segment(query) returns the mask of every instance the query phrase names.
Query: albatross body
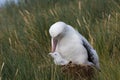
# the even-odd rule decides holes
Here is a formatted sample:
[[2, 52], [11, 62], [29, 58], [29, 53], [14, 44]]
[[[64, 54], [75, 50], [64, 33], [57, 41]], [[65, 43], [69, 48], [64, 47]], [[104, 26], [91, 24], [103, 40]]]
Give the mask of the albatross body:
[[86, 39], [71, 26], [63, 22], [58, 22], [54, 23], [50, 28], [49, 31], [51, 37], [52, 51], [53, 52], [59, 52], [63, 58], [69, 61], [70, 61], [75, 64], [81, 64], [85, 65], [84, 64], [91, 65], [95, 66], [98, 69], [100, 69], [99, 65], [99, 61], [98, 56], [96, 52]]

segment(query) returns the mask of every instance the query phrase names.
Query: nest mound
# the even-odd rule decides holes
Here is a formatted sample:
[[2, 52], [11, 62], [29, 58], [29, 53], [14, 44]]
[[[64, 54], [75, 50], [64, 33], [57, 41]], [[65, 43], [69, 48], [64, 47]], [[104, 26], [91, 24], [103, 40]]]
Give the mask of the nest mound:
[[87, 65], [78, 65], [70, 63], [67, 65], [65, 65], [61, 67], [62, 72], [67, 75], [74, 77], [75, 77], [76, 80], [92, 80], [90, 79], [94, 78], [95, 74], [95, 70], [93, 66]]

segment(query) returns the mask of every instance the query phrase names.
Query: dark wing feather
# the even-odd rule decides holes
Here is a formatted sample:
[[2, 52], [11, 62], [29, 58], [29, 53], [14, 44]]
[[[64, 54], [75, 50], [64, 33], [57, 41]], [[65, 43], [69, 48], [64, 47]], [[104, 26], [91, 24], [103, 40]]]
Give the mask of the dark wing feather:
[[82, 39], [83, 45], [86, 49], [88, 53], [88, 61], [93, 62], [91, 63], [95, 63], [92, 61], [94, 60], [93, 53], [91, 51], [91, 46], [88, 45], [90, 44], [88, 44], [83, 40]]

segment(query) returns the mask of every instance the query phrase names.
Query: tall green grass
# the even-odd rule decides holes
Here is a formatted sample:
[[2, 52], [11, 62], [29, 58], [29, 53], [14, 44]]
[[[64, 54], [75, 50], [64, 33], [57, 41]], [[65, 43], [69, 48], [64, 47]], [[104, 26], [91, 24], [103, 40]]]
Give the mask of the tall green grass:
[[83, 0], [59, 0], [61, 1], [53, 0], [27, 0], [27, 2], [25, 3], [20, 3], [19, 6], [13, 5], [15, 4], [7, 5], [2, 10], [1, 8], [0, 15], [0, 57], [1, 71], [0, 76], [1, 80], [76, 80], [69, 76], [65, 76], [61, 71], [59, 66], [54, 65], [52, 58], [47, 54], [50, 52], [50, 37], [48, 31], [50, 26], [57, 21], [63, 21], [71, 25], [76, 29], [83, 35], [86, 37], [96, 50], [100, 58], [100, 63], [101, 69], [102, 71], [92, 80], [119, 80], [120, 78], [120, 58], [119, 60], [120, 53], [119, 55], [120, 49], [120, 31], [119, 33], [120, 27], [120, 5], [118, 0], [96, 0], [98, 1], [90, 0], [92, 1], [87, 0], [81, 1]]

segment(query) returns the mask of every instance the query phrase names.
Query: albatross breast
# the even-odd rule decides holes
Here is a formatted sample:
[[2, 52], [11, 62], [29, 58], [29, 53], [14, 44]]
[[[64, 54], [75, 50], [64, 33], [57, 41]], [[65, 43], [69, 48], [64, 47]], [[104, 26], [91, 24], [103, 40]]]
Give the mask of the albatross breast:
[[76, 32], [71, 26], [67, 25], [66, 28], [66, 32], [65, 32], [63, 37], [59, 39], [57, 44], [56, 51], [56, 52], [60, 52], [63, 57], [64, 55], [64, 58], [70, 61], [71, 61], [76, 64], [86, 64], [87, 62], [88, 57], [87, 52], [87, 51], [83, 45], [82, 46], [82, 42], [79, 36], [79, 35], [76, 34]]

